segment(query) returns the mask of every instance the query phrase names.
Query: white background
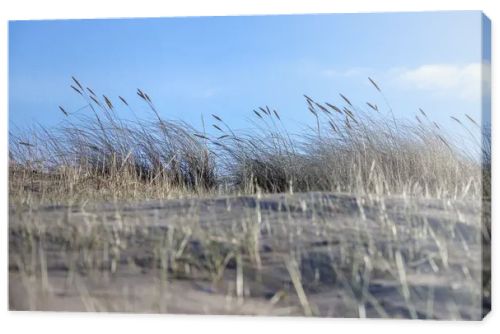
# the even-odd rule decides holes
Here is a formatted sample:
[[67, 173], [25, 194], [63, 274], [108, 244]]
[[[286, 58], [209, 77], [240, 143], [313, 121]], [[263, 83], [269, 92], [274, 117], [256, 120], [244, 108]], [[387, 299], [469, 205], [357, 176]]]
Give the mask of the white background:
[[[500, 18], [500, 10], [496, 0], [306, 0], [299, 1], [293, 0], [252, 0], [178, 0], [174, 1], [130, 0], [114, 1], [92, 0], [65, 1], [61, 0], [2, 0], [0, 4], [0, 74], [0, 106], [1, 110], [0, 131], [0, 197], [0, 305], [0, 332], [5, 333], [87, 333], [91, 331], [120, 334], [125, 333], [147, 334], [159, 332], [187, 333], [192, 332], [204, 333], [208, 332], [277, 333], [308, 333], [358, 331], [369, 333], [429, 333], [434, 332], [467, 333], [481, 331], [498, 333], [500, 329], [500, 314], [497, 290], [500, 264], [497, 252], [499, 248], [496, 225], [498, 221], [496, 191], [499, 182], [494, 173], [493, 183], [493, 310], [484, 322], [456, 322], [332, 319], [249, 317], [146, 315], [109, 314], [8, 312], [7, 255], [8, 189], [7, 184], [8, 134], [8, 20], [19, 19], [40, 19], [186, 16], [317, 13], [412, 11], [448, 10], [483, 10], [492, 21], [493, 57], [492, 88], [495, 92], [495, 80], [498, 76], [497, 35], [496, 23]], [[498, 127], [499, 118], [495, 115], [496, 105], [495, 94], [493, 94], [493, 128]], [[493, 129], [493, 148], [497, 147], [498, 137]], [[493, 169], [497, 165], [498, 155], [493, 154]]]

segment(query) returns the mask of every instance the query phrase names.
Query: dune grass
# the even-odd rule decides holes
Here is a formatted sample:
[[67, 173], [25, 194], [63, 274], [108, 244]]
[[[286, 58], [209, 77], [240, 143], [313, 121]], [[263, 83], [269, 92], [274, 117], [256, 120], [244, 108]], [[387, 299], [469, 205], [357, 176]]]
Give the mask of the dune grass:
[[[72, 90], [84, 100], [85, 106], [77, 111], [59, 107], [65, 121], [53, 128], [36, 127], [29, 131], [10, 134], [9, 161], [9, 231], [10, 305], [11, 309], [56, 310], [81, 303], [86, 311], [222, 313], [356, 317], [381, 317], [478, 319], [490, 310], [490, 269], [489, 264], [491, 151], [489, 132], [478, 139], [481, 128], [468, 114], [453, 119], [470, 136], [457, 142], [421, 109], [411, 120], [397, 119], [376, 81], [369, 80], [384, 102], [384, 108], [369, 100], [361, 105], [340, 93], [337, 102], [319, 102], [305, 94], [306, 115], [316, 124], [295, 134], [287, 130], [284, 113], [264, 105], [249, 111], [252, 126], [246, 130], [235, 129], [218, 115], [209, 115], [211, 130], [195, 128], [185, 122], [163, 118], [147, 93], [138, 89], [137, 96], [149, 109], [148, 115], [134, 110], [126, 98], [98, 95], [73, 77]], [[173, 198], [186, 198], [190, 200], [162, 201]], [[57, 298], [69, 298], [68, 305]]]
[[[413, 121], [396, 119], [389, 104], [383, 108], [370, 101], [360, 107], [343, 94], [339, 95], [340, 104], [318, 102], [304, 94], [305, 106], [317, 125], [294, 134], [287, 131], [279, 112], [266, 106], [250, 111], [255, 120], [249, 130], [235, 130], [219, 116], [211, 115], [213, 131], [199, 130], [182, 121], [163, 119], [148, 94], [138, 88], [137, 95], [147, 106], [151, 113], [140, 116], [121, 95], [114, 101], [104, 95], [100, 96], [74, 78], [71, 88], [87, 103], [81, 110], [69, 111], [61, 106], [60, 111], [66, 116], [61, 125], [49, 129], [39, 126], [29, 131], [10, 135], [11, 196], [20, 193], [20, 197], [40, 196], [55, 190], [64, 198], [75, 196], [136, 197], [156, 198], [192, 194], [278, 192], [330, 191], [356, 193], [401, 194], [416, 196], [461, 198], [471, 196], [481, 196], [482, 168], [480, 159], [470, 157], [481, 151], [486, 162], [489, 158], [488, 140], [477, 138], [480, 128], [476, 121], [466, 114], [462, 120], [453, 117], [470, 135], [468, 140], [476, 143], [476, 152], [461, 149], [421, 108]], [[379, 85], [369, 78], [374, 87], [386, 101]]]

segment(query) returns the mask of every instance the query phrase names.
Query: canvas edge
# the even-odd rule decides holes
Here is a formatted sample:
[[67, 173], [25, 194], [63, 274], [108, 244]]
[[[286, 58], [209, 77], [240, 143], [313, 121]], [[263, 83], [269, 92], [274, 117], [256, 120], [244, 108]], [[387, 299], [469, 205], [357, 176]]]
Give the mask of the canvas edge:
[[491, 248], [491, 41], [491, 20], [481, 11], [481, 59], [482, 63], [481, 82], [481, 105], [482, 117], [481, 121], [482, 127], [482, 146], [483, 150], [482, 157], [482, 206], [481, 215], [482, 231], [481, 235], [482, 243], [481, 257], [482, 263], [482, 273], [481, 280], [482, 286], [481, 315], [483, 319], [491, 312]]

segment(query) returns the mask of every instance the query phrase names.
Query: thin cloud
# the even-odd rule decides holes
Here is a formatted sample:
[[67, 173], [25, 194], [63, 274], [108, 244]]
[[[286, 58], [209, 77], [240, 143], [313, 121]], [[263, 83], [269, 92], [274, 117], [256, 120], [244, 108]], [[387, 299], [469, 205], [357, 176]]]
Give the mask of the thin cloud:
[[[397, 75], [397, 80], [406, 86], [407, 88], [428, 91], [434, 94], [441, 96], [458, 98], [463, 100], [474, 101], [478, 101], [481, 97], [482, 82], [488, 84], [489, 80], [489, 64], [471, 63], [465, 65], [435, 64], [427, 64], [411, 69], [399, 69]], [[489, 90], [485, 88], [485, 93]]]
[[376, 78], [380, 81], [390, 85], [397, 89], [422, 91], [438, 97], [458, 99], [465, 101], [479, 101], [482, 96], [486, 96], [490, 93], [491, 71], [491, 67], [489, 63], [478, 63], [480, 62], [461, 65], [443, 64], [425, 64], [414, 68], [396, 67], [381, 71], [380, 69], [361, 67], [355, 67], [341, 70], [337, 69], [329, 69], [322, 71], [323, 76], [334, 78], [355, 78], [359, 80], [370, 76]]

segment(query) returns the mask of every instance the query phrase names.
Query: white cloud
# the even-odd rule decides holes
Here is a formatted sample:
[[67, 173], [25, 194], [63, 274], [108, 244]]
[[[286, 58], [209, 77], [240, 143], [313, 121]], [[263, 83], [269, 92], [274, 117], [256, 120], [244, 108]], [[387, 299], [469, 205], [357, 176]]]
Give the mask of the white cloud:
[[491, 64], [480, 62], [461, 65], [445, 64], [424, 64], [413, 68], [399, 67], [395, 67], [383, 70], [366, 67], [354, 67], [345, 69], [337, 69], [333, 68], [321, 71], [322, 75], [331, 78], [350, 78], [368, 84], [368, 81], [361, 81], [370, 76], [385, 87], [392, 89], [407, 91], [418, 91], [441, 98], [458, 100], [470, 102], [479, 102], [481, 98], [481, 89], [483, 89], [483, 96], [489, 95], [491, 83]]
[[430, 64], [424, 65], [411, 69], [398, 69], [397, 80], [409, 88], [428, 91], [438, 95], [449, 97], [450, 96], [464, 100], [477, 101], [481, 98], [481, 79], [488, 83], [489, 64], [472, 63], [461, 66], [446, 64]]

